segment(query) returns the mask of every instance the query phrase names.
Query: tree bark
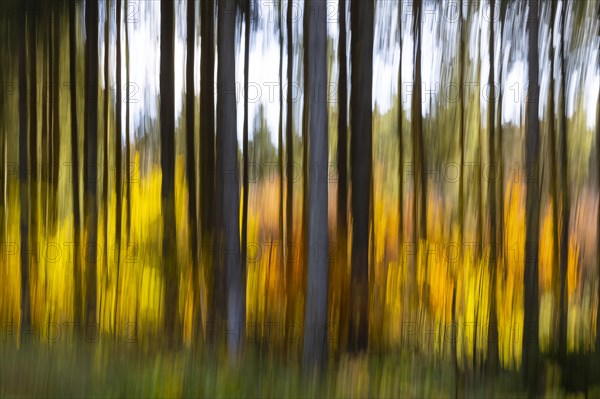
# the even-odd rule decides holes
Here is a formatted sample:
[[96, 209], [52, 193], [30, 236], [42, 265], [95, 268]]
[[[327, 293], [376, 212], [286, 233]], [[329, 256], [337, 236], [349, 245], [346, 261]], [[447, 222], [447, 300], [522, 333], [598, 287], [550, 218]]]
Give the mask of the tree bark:
[[86, 81], [85, 91], [86, 95], [85, 108], [85, 129], [84, 146], [85, 150], [84, 187], [84, 201], [86, 220], [87, 243], [84, 253], [86, 264], [86, 297], [85, 320], [87, 325], [96, 325], [97, 286], [96, 281], [97, 260], [98, 256], [97, 249], [97, 177], [98, 173], [97, 166], [98, 153], [97, 148], [98, 129], [97, 125], [98, 119], [98, 1], [88, 0], [85, 7], [86, 27], [85, 67]]
[[233, 0], [219, 0], [218, 13], [218, 43], [219, 57], [217, 69], [218, 94], [217, 105], [217, 213], [220, 220], [217, 226], [219, 233], [218, 266], [226, 277], [226, 302], [227, 330], [235, 332], [227, 334], [228, 354], [234, 360], [239, 356], [242, 340], [241, 335], [245, 327], [245, 284], [240, 257], [239, 214], [239, 199], [236, 120], [232, 115], [236, 115], [235, 81], [230, 77], [235, 76], [235, 28], [236, 6]]
[[186, 147], [187, 151], [186, 158], [186, 166], [188, 186], [189, 239], [192, 258], [192, 272], [194, 303], [193, 320], [195, 337], [197, 344], [202, 333], [202, 319], [200, 303], [200, 267], [198, 257], [198, 244], [196, 198], [196, 171], [194, 132], [195, 124], [195, 116], [194, 69], [195, 33], [195, 1], [189, 1], [187, 5], [187, 49], [186, 82]]
[[538, 378], [538, 340], [539, 304], [538, 291], [539, 209], [539, 131], [538, 104], [539, 95], [538, 60], [538, 33], [539, 21], [537, 0], [529, 0], [529, 15], [527, 21], [527, 27], [529, 32], [528, 75], [528, 88], [526, 110], [525, 132], [526, 136], [526, 166], [528, 173], [526, 203], [526, 227], [524, 293], [525, 293], [524, 308], [523, 353], [523, 368], [530, 395], [534, 396], [537, 392]]
[[352, 190], [352, 211], [353, 223], [351, 269], [350, 327], [349, 340], [349, 349], [353, 352], [361, 352], [366, 350], [368, 345], [369, 303], [368, 273], [369, 267], [369, 217], [371, 205], [370, 197], [372, 173], [372, 85], [373, 65], [374, 3], [357, 0], [351, 0], [351, 23], [352, 35], [351, 40], [352, 78], [350, 125], [351, 123], [351, 146], [350, 151]]
[[303, 364], [306, 369], [323, 365], [327, 356], [328, 272], [328, 183], [327, 179], [328, 159], [328, 122], [326, 94], [327, 80], [327, 33], [325, 18], [316, 18], [315, 15], [323, 15], [326, 8], [326, 0], [316, 0], [311, 2], [305, 2], [304, 19], [310, 18], [306, 26], [305, 36], [307, 55], [310, 91], [304, 94], [309, 95], [307, 120], [309, 153], [308, 154], [309, 167], [308, 216], [308, 247], [306, 251], [308, 269], [304, 332]]

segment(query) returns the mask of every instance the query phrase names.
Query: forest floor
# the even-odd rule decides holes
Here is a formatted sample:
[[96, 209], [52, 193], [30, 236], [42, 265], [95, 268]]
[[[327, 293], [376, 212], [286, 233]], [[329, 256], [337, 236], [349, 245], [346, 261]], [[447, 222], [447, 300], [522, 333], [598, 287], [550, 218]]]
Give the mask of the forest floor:
[[[212, 398], [253, 397], [293, 398], [300, 397], [322, 397], [446, 398], [459, 397], [488, 398], [527, 397], [519, 372], [504, 371], [492, 378], [461, 374], [457, 388], [454, 364], [444, 360], [433, 361], [423, 356], [406, 353], [352, 357], [346, 356], [331, 362], [320, 372], [306, 375], [295, 361], [286, 362], [281, 355], [269, 355], [250, 348], [238, 362], [231, 362], [225, 354], [196, 354], [191, 348], [174, 351], [150, 350], [109, 342], [90, 344], [53, 344], [31, 343], [19, 349], [5, 341], [0, 344], [0, 397], [145, 397], [208, 397]], [[544, 397], [585, 397], [583, 392], [566, 394], [550, 376], [557, 370], [550, 362], [545, 362]], [[600, 385], [588, 386], [588, 397], [600, 397]]]

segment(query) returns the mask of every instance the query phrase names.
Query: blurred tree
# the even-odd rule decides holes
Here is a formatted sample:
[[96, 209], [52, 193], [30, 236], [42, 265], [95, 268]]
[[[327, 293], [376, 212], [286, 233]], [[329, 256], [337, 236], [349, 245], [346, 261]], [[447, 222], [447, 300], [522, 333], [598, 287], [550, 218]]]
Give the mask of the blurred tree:
[[498, 252], [498, 239], [496, 219], [496, 187], [498, 183], [498, 165], [496, 162], [496, 145], [494, 125], [495, 123], [495, 104], [494, 45], [495, 38], [494, 31], [494, 0], [490, 0], [489, 14], [489, 48], [488, 52], [490, 69], [488, 78], [489, 96], [489, 102], [487, 106], [488, 114], [487, 118], [489, 139], [488, 143], [489, 159], [490, 164], [496, 171], [496, 175], [488, 177], [488, 197], [490, 217], [490, 240], [491, 242], [489, 260], [490, 272], [490, 286], [488, 294], [490, 299], [487, 354], [486, 360], [488, 372], [492, 374], [496, 373], [499, 367], [498, 344], [498, 334], [496, 296], [496, 275]]
[[217, 66], [217, 148], [216, 201], [218, 222], [217, 227], [217, 268], [220, 268], [218, 279], [226, 278], [225, 290], [227, 330], [231, 332], [227, 334], [227, 343], [229, 356], [234, 359], [239, 356], [241, 345], [241, 335], [245, 327], [245, 285], [240, 259], [239, 199], [236, 120], [230, 116], [236, 114], [235, 81], [230, 77], [235, 76], [235, 30], [236, 6], [233, 0], [219, 0], [217, 37], [219, 58]]
[[162, 0], [161, 5], [160, 65], [160, 154], [162, 174], [161, 197], [161, 209], [163, 229], [162, 236], [162, 262], [164, 277], [163, 309], [164, 327], [168, 346], [173, 347], [178, 343], [180, 330], [178, 321], [179, 277], [176, 248], [175, 203], [175, 146], [174, 75], [174, 9], [173, 0]]
[[37, 283], [38, 271], [38, 266], [41, 259], [37, 250], [39, 244], [38, 229], [38, 188], [39, 184], [38, 177], [38, 162], [37, 158], [38, 146], [37, 135], [38, 137], [37, 102], [38, 100], [37, 95], [38, 91], [37, 86], [37, 26], [39, 23], [39, 2], [36, 0], [30, 0], [31, 12], [27, 17], [28, 29], [29, 69], [29, 175], [30, 173], [29, 184], [30, 206], [29, 213], [29, 244], [32, 250], [29, 256], [30, 279], [33, 287]]
[[[77, 73], [76, 23], [75, 2], [69, 2], [69, 43], [70, 73], [71, 121], [71, 162], [73, 166], [72, 175], [72, 196], [73, 208], [74, 248], [80, 248], [81, 240], [80, 190], [79, 185], [79, 150], [78, 137], [76, 77]], [[76, 250], [73, 257], [73, 261], [74, 279], [73, 283], [74, 289], [74, 321], [76, 325], [82, 325], [82, 311], [83, 307], [81, 259], [80, 251]]]
[[[109, 67], [110, 37], [109, 33], [110, 27], [110, 0], [106, 0], [105, 4], [105, 8], [104, 57], [104, 135], [103, 140], [104, 156], [103, 161], [102, 200], [103, 212], [104, 234], [104, 270], [108, 271], [109, 263], [109, 254], [108, 249], [109, 245], [108, 230], [108, 212], [109, 206], [108, 185], [109, 155], [110, 151], [109, 144], [109, 92]], [[108, 282], [108, 272], [106, 273], [106, 279]]]
[[198, 252], [197, 213], [196, 208], [197, 204], [196, 195], [196, 170], [194, 134], [195, 126], [195, 114], [194, 69], [195, 35], [195, 1], [188, 1], [187, 6], [187, 45], [186, 88], [186, 167], [188, 190], [189, 239], [192, 259], [192, 283], [194, 299], [193, 322], [194, 327], [195, 343], [198, 343], [202, 333], [202, 318], [200, 302], [201, 298], [200, 291], [200, 266], [198, 256]]
[[50, 139], [52, 152], [51, 157], [51, 176], [50, 180], [52, 189], [50, 200], [51, 207], [50, 212], [50, 222], [52, 234], [56, 233], [58, 214], [58, 206], [57, 202], [58, 186], [60, 164], [59, 160], [60, 154], [60, 108], [59, 95], [60, 65], [61, 17], [60, 11], [62, 7], [61, 3], [52, 4], [55, 17], [53, 20], [53, 31], [51, 35], [53, 44], [53, 59], [51, 63], [51, 68], [53, 68], [53, 83], [52, 88], [53, 110], [52, 120], [53, 124], [52, 131], [52, 135]]
[[303, 365], [306, 369], [323, 366], [327, 356], [328, 273], [328, 172], [328, 125], [326, 92], [327, 84], [327, 32], [325, 18], [315, 18], [326, 10], [326, 0], [316, 0], [312, 2], [305, 2], [304, 10], [305, 30], [305, 46], [309, 80], [311, 91], [306, 93], [308, 107], [307, 123], [308, 157], [309, 163], [308, 219], [304, 221], [308, 227], [308, 238], [306, 251], [308, 270], [304, 329]]
[[242, 214], [241, 249], [242, 281], [246, 282], [247, 252], [247, 241], [248, 209], [249, 187], [249, 170], [248, 135], [248, 126], [249, 122], [248, 113], [248, 89], [249, 67], [250, 33], [250, 29], [251, 17], [250, 19], [251, 0], [245, 0], [245, 8], [242, 13], [245, 18], [244, 66], [244, 91], [243, 136], [243, 191]]
[[372, 151], [372, 87], [373, 63], [374, 7], [373, 3], [356, 0], [351, 0], [351, 52], [352, 66], [351, 77], [352, 81], [350, 122], [351, 126], [351, 157], [352, 207], [353, 226], [352, 239], [350, 317], [349, 345], [352, 352], [366, 351], [368, 343], [369, 309], [369, 288], [368, 281], [369, 259], [369, 214], [371, 207]]
[[84, 185], [84, 198], [87, 244], [84, 253], [86, 264], [86, 296], [85, 321], [87, 325], [96, 325], [97, 301], [97, 261], [98, 257], [97, 248], [97, 180], [98, 171], [97, 166], [98, 150], [97, 146], [98, 126], [98, 8], [98, 1], [88, 0], [85, 7], [86, 27], [85, 68], [85, 79], [86, 83], [85, 90], [85, 127], [84, 146], [85, 150]]
[[[131, 168], [131, 149], [130, 126], [130, 110], [132, 101], [131, 96], [130, 68], [129, 57], [129, 24], [134, 22], [133, 20], [133, 16], [127, 15], [125, 22], [125, 41], [126, 63], [126, 105], [125, 128], [126, 132], [125, 163], [126, 202], [127, 206], [126, 211], [126, 220], [125, 225], [126, 243], [130, 242], [131, 212], [132, 207], [131, 200], [131, 185], [132, 181]], [[128, 0], [125, 0], [124, 7], [125, 10], [129, 10]]]
[[527, 174], [526, 215], [525, 267], [524, 284], [524, 319], [523, 342], [523, 369], [530, 396], [536, 395], [538, 380], [538, 339], [539, 307], [538, 288], [539, 284], [538, 269], [539, 229], [539, 127], [538, 108], [539, 96], [538, 31], [539, 27], [538, 4], [537, 0], [529, 0], [528, 5], [527, 29], [529, 33], [528, 46], [528, 84], [525, 127], [526, 143], [526, 169]]
[[123, 199], [122, 186], [123, 179], [122, 170], [122, 102], [123, 104], [122, 95], [121, 40], [122, 9], [121, 4], [121, 0], [116, 0], [116, 100], [116, 105], [115, 116], [116, 122], [115, 139], [115, 166], [116, 170], [115, 189], [116, 193], [115, 230], [115, 241], [114, 246], [116, 251], [115, 255], [116, 267], [115, 305], [113, 319], [113, 329], [115, 336], [117, 331], [119, 301], [120, 291], [120, 277], [121, 243], [122, 221], [122, 203]]
[[26, 23], [33, 24], [26, 16], [27, 2], [22, 2], [19, 7], [19, 109], [19, 192], [20, 214], [20, 261], [21, 283], [20, 324], [21, 339], [27, 335], [26, 332], [31, 330], [30, 283], [29, 234], [29, 218], [28, 175], [27, 124], [27, 95], [26, 56], [27, 42], [32, 38], [26, 36]]

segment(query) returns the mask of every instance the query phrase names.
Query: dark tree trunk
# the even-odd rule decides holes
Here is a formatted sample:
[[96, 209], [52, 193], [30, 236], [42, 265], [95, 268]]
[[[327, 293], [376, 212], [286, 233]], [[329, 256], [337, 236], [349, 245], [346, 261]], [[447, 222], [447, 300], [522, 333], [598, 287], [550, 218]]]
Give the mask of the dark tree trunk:
[[27, 336], [25, 333], [31, 329], [30, 284], [29, 236], [28, 232], [29, 224], [28, 168], [27, 131], [27, 91], [26, 62], [26, 22], [31, 24], [31, 21], [26, 21], [26, 3], [22, 2], [20, 6], [19, 25], [19, 121], [19, 191], [20, 213], [20, 246], [21, 296], [20, 323], [21, 337]]
[[122, 89], [121, 62], [121, 27], [122, 19], [121, 0], [116, 0], [116, 86], [115, 117], [116, 121], [115, 140], [115, 167], [116, 171], [115, 186], [116, 197], [115, 226], [115, 241], [114, 245], [115, 251], [116, 272], [115, 277], [116, 281], [115, 294], [115, 305], [113, 317], [113, 331], [116, 336], [117, 330], [120, 289], [120, 266], [122, 215], [122, 185], [123, 181], [122, 170]]
[[566, 88], [565, 81], [567, 76], [566, 71], [565, 42], [565, 31], [566, 15], [567, 11], [565, 2], [562, 3], [561, 26], [561, 45], [560, 49], [561, 65], [561, 86], [560, 91], [561, 101], [561, 134], [560, 161], [562, 166], [561, 183], [562, 204], [561, 213], [560, 252], [560, 298], [559, 353], [564, 365], [566, 361], [567, 351], [567, 331], [568, 309], [568, 292], [567, 288], [568, 278], [567, 274], [568, 268], [570, 209], [570, 203], [568, 179], [568, 157], [567, 159], [568, 148], [567, 115], [566, 108]]
[[227, 330], [236, 332], [227, 336], [228, 351], [231, 358], [237, 358], [242, 344], [241, 334], [245, 326], [245, 284], [240, 257], [239, 214], [239, 198], [236, 119], [232, 116], [236, 115], [235, 81], [230, 77], [235, 76], [235, 15], [236, 6], [233, 0], [219, 0], [218, 13], [218, 43], [219, 57], [217, 71], [218, 92], [217, 103], [217, 212], [219, 219], [218, 227], [219, 242], [217, 266], [226, 278], [226, 306]]
[[[305, 35], [308, 65], [309, 69], [308, 73], [311, 90], [308, 102], [308, 111], [309, 179], [310, 183], [308, 195], [308, 239], [306, 252], [308, 269], [304, 332], [304, 346], [303, 359], [304, 367], [308, 369], [314, 366], [322, 366], [326, 360], [327, 344], [328, 252], [328, 183], [327, 179], [328, 157], [328, 121], [326, 95], [327, 79], [327, 37], [326, 22], [324, 18], [315, 18], [315, 15], [323, 15], [326, 8], [326, 0], [318, 0], [305, 3], [304, 18], [309, 18]], [[309, 12], [309, 7], [313, 7]]]
[[74, 274], [74, 320], [76, 325], [82, 325], [82, 319], [83, 300], [82, 289], [82, 276], [80, 250], [81, 234], [80, 197], [79, 174], [79, 155], [77, 111], [76, 68], [77, 57], [76, 38], [76, 21], [75, 6], [74, 2], [69, 2], [69, 36], [70, 46], [69, 50], [70, 66], [70, 78], [71, 116], [71, 157], [72, 169], [71, 173], [72, 183], [72, 191], [74, 234], [75, 250], [73, 256], [74, 262], [73, 266]]
[[[208, 284], [209, 294], [211, 299], [207, 319], [212, 325], [216, 327], [223, 312], [219, 307], [222, 302], [224, 287], [219, 288], [221, 283], [217, 271], [217, 264], [209, 255], [210, 249], [213, 244], [213, 236], [214, 226], [217, 221], [214, 198], [215, 192], [215, 136], [214, 83], [215, 43], [214, 32], [214, 1], [200, 1], [201, 23], [201, 51], [200, 108], [200, 134], [199, 138], [200, 176], [200, 207], [199, 211], [202, 245], [202, 264], [208, 269], [212, 265], [211, 270], [214, 284]], [[216, 339], [216, 334], [210, 336]], [[209, 249], [206, 253], [203, 249]]]
[[349, 349], [354, 352], [366, 351], [368, 345], [369, 297], [368, 277], [369, 261], [369, 222], [372, 167], [372, 85], [373, 65], [374, 7], [373, 3], [359, 0], [351, 0], [351, 23], [352, 35], [351, 39], [352, 81], [350, 122], [351, 126], [351, 149], [352, 211], [353, 223], [351, 269], [350, 325], [349, 340]]
[[279, 201], [279, 251], [280, 271], [282, 275], [285, 275], [285, 270], [284, 257], [285, 251], [284, 224], [284, 175], [283, 164], [284, 160], [283, 139], [283, 111], [284, 107], [283, 98], [283, 19], [282, 0], [279, 0], [279, 11], [278, 15], [279, 19], [279, 44], [280, 50], [279, 54], [280, 58], [279, 71], [279, 94], [280, 106], [278, 134], [278, 153], [279, 183], [280, 192]]
[[98, 129], [97, 125], [98, 119], [98, 14], [98, 1], [88, 0], [85, 7], [86, 26], [85, 69], [85, 91], [86, 95], [85, 108], [85, 129], [84, 146], [85, 150], [84, 187], [84, 201], [86, 220], [87, 246], [83, 252], [86, 260], [86, 300], [85, 321], [87, 325], [96, 324], [97, 286], [96, 282], [97, 256], [97, 164], [98, 152], [97, 147]]
[[287, 95], [286, 128], [286, 152], [287, 156], [286, 177], [286, 217], [285, 240], [284, 245], [286, 248], [284, 252], [286, 268], [286, 284], [287, 288], [286, 315], [286, 336], [289, 341], [292, 334], [294, 333], [291, 328], [294, 321], [294, 307], [292, 287], [293, 285], [293, 266], [291, 250], [294, 238], [293, 223], [293, 186], [294, 180], [293, 176], [294, 170], [293, 120], [293, 103], [292, 98], [293, 68], [293, 34], [292, 15], [293, 2], [287, 1], [287, 8], [286, 28], [287, 34]]
[[195, 1], [189, 1], [187, 11], [187, 49], [186, 82], [186, 147], [187, 151], [186, 158], [186, 167], [188, 186], [188, 205], [189, 227], [189, 236], [192, 259], [193, 292], [194, 298], [194, 314], [193, 319], [196, 342], [198, 344], [202, 331], [202, 323], [200, 303], [200, 285], [199, 275], [200, 267], [198, 257], [198, 244], [196, 198], [196, 170], [194, 132], [195, 124], [195, 110], [194, 103], [195, 99], [194, 86], [194, 62], [195, 40]]
[[[490, 218], [490, 253], [489, 257], [490, 277], [490, 286], [488, 295], [490, 296], [487, 355], [486, 359], [488, 372], [495, 374], [499, 368], [498, 345], [498, 332], [496, 307], [496, 291], [497, 249], [496, 198], [496, 190], [498, 176], [497, 171], [495, 175], [490, 175], [488, 179], [488, 195]], [[488, 114], [487, 118], [489, 139], [488, 144], [489, 161], [493, 172], [498, 170], [498, 166], [496, 162], [495, 135], [494, 122], [495, 124], [495, 107], [494, 42], [495, 38], [494, 31], [494, 0], [490, 0], [490, 5], [489, 26], [490, 30], [489, 41], [489, 61], [490, 67], [488, 85], [489, 89]]]
[[104, 150], [103, 169], [103, 179], [102, 200], [104, 224], [104, 268], [108, 279], [109, 256], [108, 247], [109, 249], [108, 236], [108, 203], [109, 199], [108, 192], [108, 182], [109, 148], [108, 144], [109, 126], [109, 95], [110, 91], [109, 86], [109, 45], [110, 5], [110, 0], [106, 0], [106, 9], [105, 32], [104, 42], [105, 46], [104, 69], [104, 119], [105, 123], [104, 128], [103, 146]]
[[[348, 147], [347, 126], [348, 122], [347, 109], [348, 105], [347, 84], [347, 53], [346, 22], [346, 0], [339, 0], [339, 45], [338, 49], [339, 59], [339, 77], [338, 84], [339, 90], [337, 160], [338, 175], [337, 210], [338, 255], [340, 272], [342, 277], [340, 298], [343, 302], [348, 297], [346, 273], [348, 261], [347, 257], [348, 235], [348, 174], [347, 170], [348, 156]], [[340, 306], [340, 313], [339, 340], [340, 348], [345, 348], [347, 344], [347, 337], [349, 318], [349, 313], [346, 306]]]
[[[126, 243], [129, 243], [130, 239], [131, 215], [132, 204], [131, 203], [131, 185], [132, 181], [131, 168], [131, 147], [130, 124], [130, 110], [131, 96], [130, 89], [132, 84], [129, 75], [130, 71], [129, 60], [129, 37], [128, 33], [129, 29], [129, 22], [126, 20], [125, 27], [125, 40], [126, 62], [126, 114], [125, 118], [126, 128], [125, 167], [126, 197], [126, 218], [125, 227]], [[125, 10], [128, 10], [128, 0], [124, 1]]]
[[58, 192], [60, 145], [60, 121], [59, 112], [60, 108], [59, 97], [60, 73], [60, 31], [61, 13], [58, 12], [61, 6], [60, 3], [54, 6], [56, 12], [54, 20], [54, 36], [53, 61], [54, 73], [52, 89], [53, 107], [53, 114], [52, 119], [53, 123], [51, 143], [52, 141], [52, 151], [51, 176], [51, 184], [52, 190], [51, 203], [52, 207], [50, 211], [51, 230], [53, 234], [56, 232], [58, 217], [58, 205], [57, 200]]
[[249, 171], [248, 128], [248, 90], [249, 68], [250, 23], [250, 0], [246, 0], [245, 3], [246, 8], [244, 12], [245, 17], [244, 68], [244, 93], [243, 138], [243, 191], [241, 241], [241, 255], [242, 281], [245, 281], [247, 262], [247, 240], [248, 210], [249, 188]]
[[539, 130], [538, 105], [539, 94], [538, 63], [538, 33], [539, 21], [537, 0], [529, 0], [529, 15], [527, 19], [527, 27], [529, 32], [528, 75], [528, 85], [525, 128], [526, 140], [526, 166], [528, 170], [526, 205], [526, 229], [524, 290], [525, 294], [524, 307], [523, 362], [524, 375], [531, 395], [535, 395], [537, 391], [538, 379], [538, 339], [539, 308], [538, 287], [539, 213]]
[[175, 204], [174, 182], [175, 178], [175, 136], [174, 126], [175, 122], [174, 107], [174, 6], [172, 0], [162, 0], [161, 5], [160, 74], [160, 128], [162, 183], [161, 188], [161, 209], [163, 226], [162, 251], [164, 282], [165, 286], [163, 300], [164, 327], [168, 346], [174, 346], [179, 337], [179, 330], [177, 314], [179, 291], [179, 274], [177, 266]]
[[[39, 244], [38, 239], [38, 168], [37, 150], [38, 146], [37, 139], [38, 134], [37, 129], [37, 61], [37, 28], [38, 20], [37, 16], [39, 4], [37, 0], [31, 0], [31, 13], [27, 19], [29, 34], [28, 38], [29, 60], [29, 91], [30, 95], [29, 100], [29, 171], [30, 175], [29, 182], [30, 207], [29, 232], [29, 244], [32, 250], [29, 255], [30, 278], [30, 283], [34, 284], [37, 283], [37, 270], [40, 259], [37, 250]], [[34, 294], [36, 290], [32, 290]]]

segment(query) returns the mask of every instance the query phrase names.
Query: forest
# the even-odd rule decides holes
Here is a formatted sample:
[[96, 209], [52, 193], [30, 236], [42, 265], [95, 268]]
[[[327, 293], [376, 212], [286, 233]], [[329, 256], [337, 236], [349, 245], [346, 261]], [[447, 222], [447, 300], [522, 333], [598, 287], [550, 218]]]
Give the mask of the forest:
[[0, 9], [0, 397], [456, 397], [600, 397], [600, 0], [3, 0]]

